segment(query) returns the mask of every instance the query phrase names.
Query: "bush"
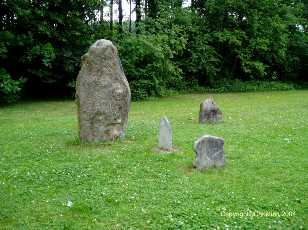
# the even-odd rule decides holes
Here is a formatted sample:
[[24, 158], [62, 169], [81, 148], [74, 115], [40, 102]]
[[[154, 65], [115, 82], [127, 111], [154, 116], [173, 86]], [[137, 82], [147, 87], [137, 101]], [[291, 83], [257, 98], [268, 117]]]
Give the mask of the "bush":
[[205, 92], [203, 91], [210, 92], [218, 93], [233, 92], [247, 92], [268, 91], [275, 91], [292, 90], [298, 87], [294, 84], [293, 83], [289, 83], [277, 81], [259, 81], [255, 80], [249, 81], [242, 81], [238, 79], [233, 80], [227, 79], [222, 79], [222, 80], [215, 82], [215, 83], [211, 88], [209, 87], [204, 88], [200, 87], [196, 87], [191, 91], [194, 92]]
[[228, 80], [224, 79], [224, 80], [217, 82], [215, 86], [214, 86], [212, 90], [216, 92], [242, 92], [263, 91], [271, 91], [290, 90], [295, 89], [294, 85], [290, 83], [286, 83], [278, 81], [259, 81], [255, 80], [249, 81], [242, 81], [237, 79], [233, 80]]
[[137, 100], [144, 99], [150, 96], [163, 96], [167, 94], [169, 90], [176, 89], [180, 89], [183, 85], [181, 71], [171, 60], [172, 52], [168, 44], [168, 36], [139, 35], [137, 36], [129, 36], [121, 40], [118, 47], [124, 70], [130, 84], [132, 92], [132, 99]]
[[13, 80], [9, 74], [7, 73], [5, 69], [1, 68], [0, 71], [0, 103], [11, 103], [17, 101], [20, 96], [20, 94], [24, 81], [23, 79], [19, 80]]
[[[90, 1], [78, 0], [74, 1], [56, 0], [34, 1], [22, 0], [12, 1], [0, 1], [1, 17], [0, 24], [1, 28], [0, 35], [0, 59], [1, 67], [7, 70], [13, 79], [23, 76], [28, 82], [24, 85], [26, 96], [61, 96], [66, 92], [70, 92], [68, 85], [76, 78], [80, 67], [80, 58], [94, 40], [95, 35], [94, 31], [97, 27], [96, 15], [95, 10], [100, 6], [101, 2], [96, 0]], [[15, 84], [10, 81], [9, 91], [18, 91], [18, 80]], [[5, 74], [3, 78], [9, 79]], [[102, 32], [102, 28], [99, 28], [99, 32]], [[11, 95], [11, 93], [5, 93], [5, 95]], [[100, 36], [104, 36], [103, 32]]]

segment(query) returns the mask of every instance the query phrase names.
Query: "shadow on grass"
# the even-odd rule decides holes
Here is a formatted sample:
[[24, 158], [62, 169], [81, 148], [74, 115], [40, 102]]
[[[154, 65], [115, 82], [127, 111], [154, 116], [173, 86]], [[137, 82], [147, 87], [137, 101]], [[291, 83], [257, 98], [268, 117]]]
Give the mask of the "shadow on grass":
[[75, 137], [74, 139], [66, 141], [66, 146], [73, 147], [78, 147], [95, 148], [108, 147], [121, 145], [131, 143], [131, 141], [127, 139], [123, 140], [117, 139], [119, 140], [110, 141], [92, 142], [94, 143], [86, 142], [81, 142], [79, 137]]
[[186, 162], [180, 169], [184, 175], [185, 174], [187, 176], [204, 175], [209, 175], [207, 176], [221, 174], [225, 173], [226, 166], [222, 167], [216, 167], [200, 170], [196, 168], [193, 166], [193, 162]]

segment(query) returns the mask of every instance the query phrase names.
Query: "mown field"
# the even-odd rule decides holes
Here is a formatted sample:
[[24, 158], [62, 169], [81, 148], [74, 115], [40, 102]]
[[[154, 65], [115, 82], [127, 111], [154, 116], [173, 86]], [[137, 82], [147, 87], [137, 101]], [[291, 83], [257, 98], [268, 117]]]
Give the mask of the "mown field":
[[[23, 102], [18, 104], [0, 108], [0, 229], [204, 229], [208, 228], [243, 229], [303, 229], [308, 227], [308, 91], [289, 91], [284, 92], [213, 94], [214, 99], [224, 113], [224, 121], [216, 125], [198, 125], [198, 115], [199, 105], [208, 95], [197, 94], [183, 95], [132, 103], [126, 138], [123, 142], [97, 144], [79, 144], [78, 137], [76, 107], [74, 101], [53, 101]], [[198, 172], [192, 168], [194, 153], [192, 148], [194, 140], [205, 134], [220, 136], [225, 139], [226, 168], [214, 169], [204, 172]], [[168, 116], [173, 128], [174, 144], [178, 151], [171, 154], [159, 154], [152, 151], [157, 145], [159, 118], [164, 115]]]

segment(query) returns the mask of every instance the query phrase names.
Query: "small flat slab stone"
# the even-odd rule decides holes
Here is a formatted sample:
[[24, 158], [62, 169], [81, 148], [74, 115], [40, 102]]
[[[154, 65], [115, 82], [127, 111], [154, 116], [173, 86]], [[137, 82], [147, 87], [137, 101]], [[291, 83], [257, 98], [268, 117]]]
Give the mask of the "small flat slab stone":
[[222, 120], [222, 113], [218, 107], [215, 103], [213, 99], [214, 98], [207, 98], [205, 101], [200, 104], [199, 119], [199, 123], [203, 124], [206, 123], [214, 123], [218, 122]]
[[160, 119], [159, 134], [159, 148], [163, 150], [171, 151], [172, 149], [172, 129], [170, 123], [167, 118], [168, 117], [163, 117]]
[[205, 135], [201, 137], [194, 143], [194, 150], [196, 154], [196, 158], [193, 164], [194, 167], [200, 170], [207, 169], [213, 167], [221, 167], [225, 165], [224, 150], [224, 139], [219, 137]]
[[97, 41], [91, 46], [86, 54], [82, 58], [82, 64], [81, 69], [77, 78], [76, 91], [76, 95], [78, 111], [79, 133], [81, 142], [89, 142], [112, 141], [118, 138], [124, 137], [124, 132], [127, 124], [131, 98], [130, 90], [128, 82], [123, 71], [116, 47], [108, 40], [101, 39]]

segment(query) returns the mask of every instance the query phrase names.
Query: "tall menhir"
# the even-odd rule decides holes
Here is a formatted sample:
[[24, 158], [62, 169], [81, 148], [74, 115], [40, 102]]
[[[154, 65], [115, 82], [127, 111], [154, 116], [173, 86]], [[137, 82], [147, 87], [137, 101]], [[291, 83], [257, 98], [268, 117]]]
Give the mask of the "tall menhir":
[[82, 62], [81, 69], [77, 77], [76, 92], [76, 96], [78, 111], [79, 133], [81, 142], [90, 142], [111, 141], [124, 136], [124, 132], [127, 125], [129, 108], [130, 108], [131, 95], [129, 85], [122, 68], [116, 47], [108, 40], [101, 39], [97, 41], [91, 46], [86, 54], [82, 58]]

